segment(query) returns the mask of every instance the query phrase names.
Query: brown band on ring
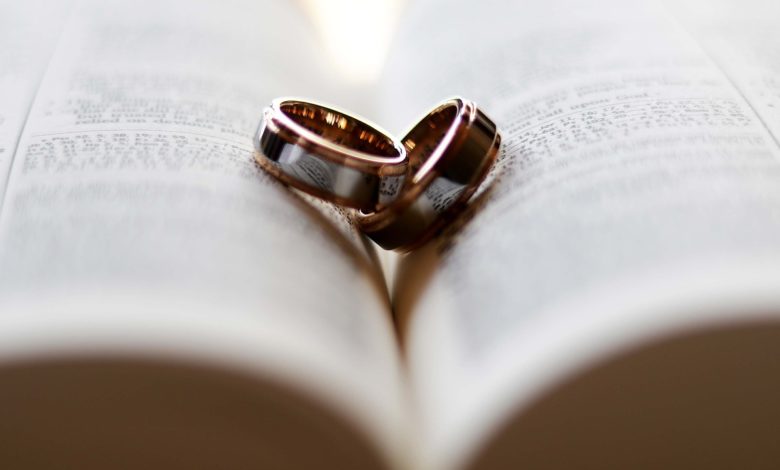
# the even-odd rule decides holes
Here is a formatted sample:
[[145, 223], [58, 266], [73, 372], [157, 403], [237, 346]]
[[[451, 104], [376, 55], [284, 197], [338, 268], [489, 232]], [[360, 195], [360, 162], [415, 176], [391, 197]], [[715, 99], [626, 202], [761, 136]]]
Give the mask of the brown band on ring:
[[453, 97], [432, 110], [410, 130], [402, 140], [409, 158], [408, 174], [399, 196], [389, 203], [380, 206], [376, 212], [363, 215], [357, 219], [361, 229], [373, 240], [384, 248], [402, 251], [409, 251], [425, 243], [460, 214], [495, 162], [500, 144], [500, 135], [495, 124], [470, 101]]
[[276, 99], [265, 111], [254, 140], [256, 150], [255, 157], [261, 167], [286, 184], [323, 199], [350, 207], [366, 210], [375, 210], [380, 200], [380, 188], [402, 178], [406, 171], [406, 155], [404, 147], [387, 133], [361, 119], [334, 108], [313, 102], [295, 99]]

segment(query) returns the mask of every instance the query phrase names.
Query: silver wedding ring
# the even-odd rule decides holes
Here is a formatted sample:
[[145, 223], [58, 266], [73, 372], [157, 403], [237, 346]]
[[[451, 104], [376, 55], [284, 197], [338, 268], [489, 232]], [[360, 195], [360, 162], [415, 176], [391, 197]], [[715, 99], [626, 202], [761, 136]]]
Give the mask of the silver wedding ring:
[[406, 173], [406, 152], [399, 142], [376, 126], [333, 107], [304, 100], [287, 98], [274, 100], [265, 111], [254, 140], [257, 161], [261, 167], [288, 185], [334, 203], [367, 211], [374, 211], [380, 202], [389, 200], [388, 188], [398, 187], [400, 181]]
[[459, 215], [496, 160], [501, 139], [496, 125], [473, 102], [460, 98], [453, 98], [442, 103], [429, 112], [407, 132], [402, 141], [409, 158], [408, 174], [398, 196], [392, 201], [375, 212], [361, 215], [358, 219], [358, 223], [363, 232], [383, 248], [401, 251], [409, 251], [425, 243]]

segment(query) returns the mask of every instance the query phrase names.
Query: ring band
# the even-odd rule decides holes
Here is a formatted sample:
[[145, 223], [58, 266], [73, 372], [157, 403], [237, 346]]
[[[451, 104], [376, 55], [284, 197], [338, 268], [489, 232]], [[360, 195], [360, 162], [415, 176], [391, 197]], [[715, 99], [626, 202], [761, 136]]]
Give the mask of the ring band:
[[385, 249], [409, 251], [423, 244], [454, 219], [465, 208], [466, 204], [486, 176], [496, 159], [501, 139], [496, 125], [470, 101], [459, 98], [453, 98], [442, 103], [433, 109], [410, 130], [402, 140], [409, 159], [409, 175], [398, 197], [386, 205], [381, 205], [376, 212], [361, 215], [358, 220], [361, 229], [373, 240]]
[[386, 203], [396, 195], [390, 188], [397, 188], [406, 171], [406, 152], [402, 145], [387, 133], [361, 119], [334, 108], [313, 102], [295, 99], [276, 99], [264, 112], [263, 118], [255, 136], [255, 157], [260, 166], [286, 184], [323, 199], [346, 206], [372, 212], [380, 202]]

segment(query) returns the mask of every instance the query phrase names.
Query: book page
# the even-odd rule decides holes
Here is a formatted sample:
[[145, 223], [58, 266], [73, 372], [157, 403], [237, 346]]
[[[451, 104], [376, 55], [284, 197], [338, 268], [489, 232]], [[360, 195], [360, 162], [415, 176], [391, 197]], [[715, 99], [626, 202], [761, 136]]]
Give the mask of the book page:
[[4, 191], [10, 166], [21, 129], [27, 116], [30, 101], [35, 92], [61, 30], [61, 16], [69, 11], [69, 2], [29, 1], [31, 2], [5, 2], [0, 5], [0, 70], [0, 195]]
[[722, 68], [732, 82], [750, 103], [757, 114], [776, 139], [780, 132], [780, 82], [778, 70], [780, 57], [780, 39], [774, 29], [780, 14], [780, 3], [758, 0], [745, 1], [727, 0], [708, 2], [697, 0], [687, 0], [682, 2], [669, 2], [668, 9], [692, 35], [697, 38], [705, 51], [718, 66]]
[[403, 419], [397, 350], [385, 289], [372, 253], [345, 223], [336, 225], [274, 182], [254, 164], [251, 140], [264, 107], [277, 95], [330, 95], [316, 47], [302, 12], [292, 4], [278, 2], [157, 0], [144, 3], [112, 1], [82, 2], [68, 15], [39, 89], [30, 96], [29, 115], [18, 142], [3, 148], [18, 148], [11, 163], [0, 220], [0, 352], [5, 362], [17, 357], [76, 354], [109, 355], [114, 353], [201, 361], [272, 377], [309, 393], [350, 419], [392, 458], [402, 454], [394, 449]]
[[[405, 344], [426, 445], [420, 452], [427, 468], [463, 467], [515, 409], [529, 405], [547, 389], [575, 372], [636, 343], [702, 325], [747, 321], [764, 312], [780, 311], [780, 196], [776, 114], [769, 112], [773, 97], [755, 105], [752, 98], [764, 91], [738, 89], [729, 70], [659, 3], [635, 1], [574, 2], [557, 0], [532, 2], [424, 2], [411, 11], [388, 70], [401, 68], [410, 72], [388, 79], [387, 112], [400, 130], [417, 115], [448, 95], [457, 94], [476, 101], [499, 125], [504, 137], [500, 159], [492, 177], [496, 183], [481, 195], [481, 203], [467, 224], [451, 238], [401, 260], [395, 298], [397, 313], [404, 320]], [[776, 65], [763, 67], [763, 87], [777, 82]]]

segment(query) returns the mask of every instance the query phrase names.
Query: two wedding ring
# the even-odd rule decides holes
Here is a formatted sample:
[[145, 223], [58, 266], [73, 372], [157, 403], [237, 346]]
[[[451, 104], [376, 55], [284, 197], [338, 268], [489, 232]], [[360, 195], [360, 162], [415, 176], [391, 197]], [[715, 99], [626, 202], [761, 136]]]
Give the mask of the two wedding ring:
[[385, 249], [409, 251], [421, 246], [449, 225], [462, 212], [496, 160], [501, 137], [496, 126], [473, 102], [460, 98], [452, 98], [437, 105], [413, 126], [400, 141], [376, 126], [336, 108], [300, 99], [277, 99], [265, 110], [255, 138], [255, 158], [261, 167], [286, 185], [339, 205], [355, 209], [357, 225], [369, 237]]

